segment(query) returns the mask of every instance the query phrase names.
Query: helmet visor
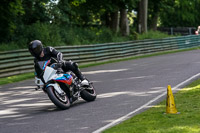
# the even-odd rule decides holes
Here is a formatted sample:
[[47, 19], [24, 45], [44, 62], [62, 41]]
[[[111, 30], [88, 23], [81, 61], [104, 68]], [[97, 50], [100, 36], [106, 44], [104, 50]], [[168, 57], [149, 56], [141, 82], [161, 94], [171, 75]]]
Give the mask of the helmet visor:
[[42, 47], [41, 46], [37, 46], [37, 47], [31, 49], [30, 51], [32, 55], [36, 57], [40, 56], [40, 55], [42, 51]]

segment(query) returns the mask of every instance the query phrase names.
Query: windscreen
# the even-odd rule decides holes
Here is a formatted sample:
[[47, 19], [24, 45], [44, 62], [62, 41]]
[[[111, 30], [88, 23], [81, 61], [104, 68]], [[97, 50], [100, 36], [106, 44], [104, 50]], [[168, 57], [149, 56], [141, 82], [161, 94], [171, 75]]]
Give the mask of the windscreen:
[[40, 78], [43, 74], [47, 66], [50, 66], [51, 64], [56, 62], [56, 60], [51, 58], [50, 60], [45, 61], [41, 61], [35, 62], [35, 68], [36, 76]]

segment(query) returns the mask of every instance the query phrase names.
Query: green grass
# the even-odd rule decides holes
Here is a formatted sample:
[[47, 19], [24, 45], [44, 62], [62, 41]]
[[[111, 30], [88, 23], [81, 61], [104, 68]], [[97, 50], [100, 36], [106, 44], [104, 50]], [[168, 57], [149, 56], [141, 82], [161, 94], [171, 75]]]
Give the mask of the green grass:
[[166, 110], [166, 100], [144, 112], [129, 119], [129, 120], [125, 121], [122, 123], [103, 132], [104, 133], [200, 133], [200, 83], [200, 79], [198, 79], [175, 94], [174, 95], [176, 107], [179, 113], [181, 114], [164, 114]]
[[[170, 51], [160, 52], [152, 54], [143, 55], [139, 56], [135, 56], [126, 58], [118, 59], [108, 60], [110, 61], [97, 62], [89, 64], [81, 65], [78, 67], [83, 68], [90, 67], [100, 65], [111, 63], [113, 63], [123, 61], [132, 60], [141, 58], [145, 58], [155, 56], [167, 54], [179, 52], [188, 51], [192, 50], [199, 49], [199, 47], [195, 47], [195, 48], [184, 49], [180, 50], [176, 50]], [[2, 85], [16, 82], [21, 81], [28, 79], [34, 78], [34, 74], [32, 73], [25, 73], [27, 74], [22, 74], [8, 77], [4, 78], [0, 78], [0, 85]]]
[[148, 31], [147, 33], [145, 33], [138, 35], [138, 39], [140, 40], [149, 39], [160, 39], [170, 37], [174, 37], [176, 36], [169, 35], [165, 33], [158, 31], [153, 31], [152, 30]]
[[25, 80], [27, 79], [34, 78], [34, 73], [24, 73], [26, 74], [22, 74], [8, 77], [2, 78], [0, 78], [0, 85], [12, 83]]

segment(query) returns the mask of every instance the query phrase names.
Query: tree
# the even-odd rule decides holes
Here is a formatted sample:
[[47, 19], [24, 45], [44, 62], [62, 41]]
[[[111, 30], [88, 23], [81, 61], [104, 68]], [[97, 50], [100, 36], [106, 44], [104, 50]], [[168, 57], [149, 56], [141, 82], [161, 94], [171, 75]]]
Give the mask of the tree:
[[50, 21], [50, 17], [48, 13], [47, 14], [47, 10], [46, 6], [49, 1], [50, 0], [23, 0], [22, 4], [24, 9], [25, 13], [22, 18], [23, 24], [28, 25], [32, 24], [38, 21], [42, 22], [46, 22]]
[[[160, 15], [161, 23], [162, 26], [171, 27], [191, 27], [198, 26], [200, 22], [200, 17], [198, 9], [200, 8], [200, 0], [194, 0], [190, 1], [186, 0], [165, 0], [164, 6], [162, 7]], [[175, 20], [177, 21], [174, 21]]]
[[157, 30], [157, 26], [158, 20], [160, 13], [161, 9], [165, 6], [164, 4], [165, 0], [149, 0], [148, 3], [149, 3], [148, 6], [148, 21], [149, 29], [156, 30]]
[[127, 12], [126, 9], [121, 9], [120, 12], [120, 26], [121, 34], [124, 36], [128, 36], [130, 32], [128, 20], [127, 16]]
[[138, 29], [139, 33], [147, 32], [147, 21], [148, 7], [148, 0], [142, 0], [139, 2], [139, 6], [138, 19]]
[[0, 42], [8, 40], [14, 32], [16, 28], [17, 24], [18, 16], [24, 13], [21, 2], [21, 0], [1, 0], [0, 5], [0, 23], [1, 21], [0, 30]]
[[111, 12], [110, 15], [110, 25], [109, 25], [112, 31], [116, 33], [117, 32], [119, 31], [119, 12], [117, 9], [115, 12]]
[[76, 14], [76, 18], [72, 18], [75, 19], [77, 19], [79, 23], [81, 22], [85, 24], [93, 23], [94, 24], [98, 22], [95, 20], [99, 20], [98, 23], [99, 24], [104, 25], [108, 27], [114, 32], [118, 32], [120, 26], [120, 31], [122, 35], [129, 35], [129, 23], [127, 17], [127, 13], [128, 11], [132, 11], [133, 7], [135, 7], [135, 2], [138, 0], [117, 0], [119, 1], [113, 0], [86, 0], [86, 2], [82, 3], [77, 6], [71, 6], [71, 8]]
[[115, 3], [115, 4], [118, 8], [120, 12], [120, 31], [123, 36], [128, 36], [130, 32], [129, 23], [127, 16], [128, 11], [132, 11], [136, 6], [136, 2], [139, 0], [119, 0], [119, 1]]

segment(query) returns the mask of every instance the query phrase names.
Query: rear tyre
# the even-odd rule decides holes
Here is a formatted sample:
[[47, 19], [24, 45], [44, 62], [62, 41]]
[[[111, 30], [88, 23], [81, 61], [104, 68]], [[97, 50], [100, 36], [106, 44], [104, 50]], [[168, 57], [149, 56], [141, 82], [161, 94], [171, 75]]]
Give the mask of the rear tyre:
[[91, 83], [90, 86], [85, 88], [85, 89], [80, 92], [81, 98], [83, 98], [85, 101], [90, 102], [95, 100], [97, 95], [96, 94], [94, 87]]
[[60, 96], [56, 90], [55, 91], [54, 87], [50, 86], [49, 87], [48, 86], [46, 90], [48, 95], [48, 96], [53, 103], [59, 108], [63, 110], [68, 109], [70, 107], [70, 103], [69, 99], [67, 95], [61, 96]]

